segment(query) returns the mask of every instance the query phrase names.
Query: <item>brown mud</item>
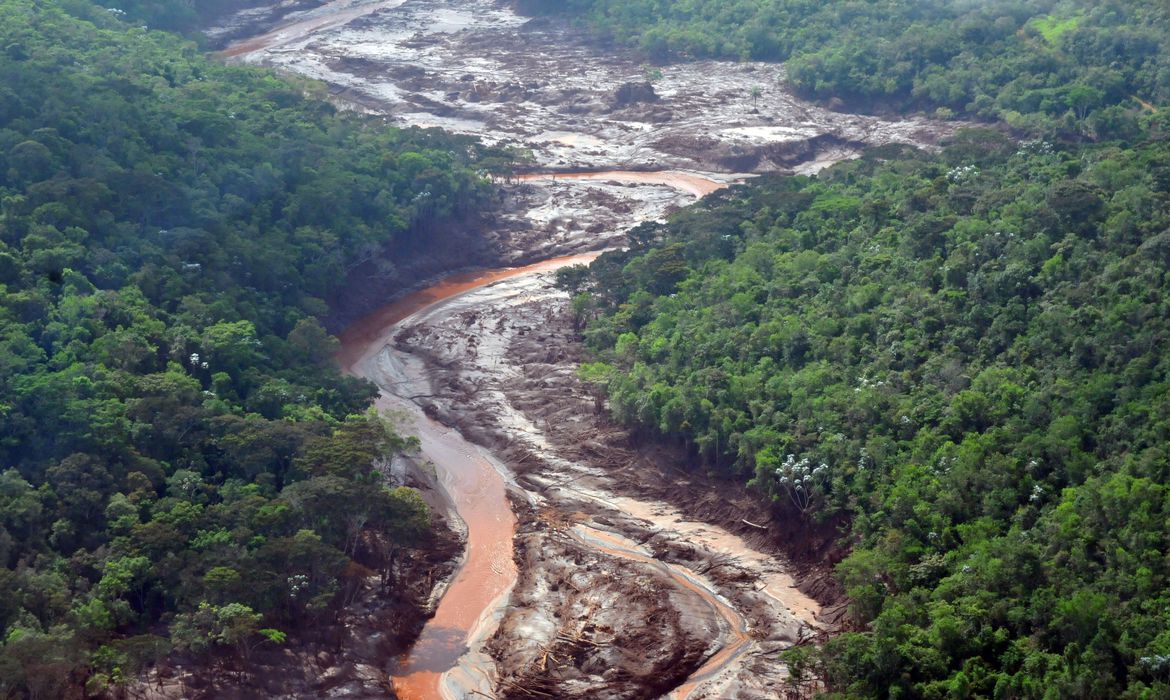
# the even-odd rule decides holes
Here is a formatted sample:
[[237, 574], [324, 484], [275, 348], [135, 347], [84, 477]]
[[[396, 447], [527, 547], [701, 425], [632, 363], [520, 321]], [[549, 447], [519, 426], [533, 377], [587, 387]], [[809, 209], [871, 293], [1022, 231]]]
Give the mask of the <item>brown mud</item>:
[[[830, 629], [833, 616], [821, 617], [821, 604], [801, 590], [791, 569], [778, 554], [785, 539], [799, 533], [772, 519], [770, 508], [740, 488], [714, 489], [711, 497], [695, 498], [702, 486], [669, 449], [654, 459], [643, 456], [629, 434], [596, 412], [594, 399], [575, 378], [578, 348], [565, 315], [566, 298], [549, 286], [547, 276], [525, 275], [472, 290], [406, 319], [389, 340], [388, 354], [424, 362], [426, 385], [411, 387], [426, 412], [497, 455], [516, 477], [518, 583], [487, 647], [497, 666], [491, 672], [497, 697], [657, 697], [669, 691], [672, 697], [773, 696], [785, 689], [785, 675], [775, 653]], [[719, 511], [698, 512], [692, 504], [719, 502]], [[835, 602], [833, 591], [825, 587], [825, 602]]]
[[499, 210], [483, 212], [476, 220], [450, 223], [437, 229], [419, 232], [410, 243], [394, 248], [395, 266], [389, 275], [373, 260], [351, 270], [344, 288], [329, 302], [333, 312], [327, 324], [332, 330], [345, 329], [383, 308], [387, 301], [447, 279], [453, 274], [467, 274], [469, 280], [486, 269], [522, 266], [563, 256], [595, 251], [621, 240], [627, 228], [641, 221], [660, 219], [705, 194], [733, 183], [732, 177], [677, 171], [653, 172], [597, 171], [586, 173], [549, 174], [533, 173], [510, 178], [512, 184], [502, 184]]
[[261, 4], [251, 0], [246, 8], [233, 15], [221, 18], [217, 25], [203, 30], [212, 45], [224, 49], [218, 53], [221, 57], [230, 58], [276, 44], [287, 37], [301, 35], [343, 25], [385, 7], [401, 4], [402, 0], [290, 0], [274, 4]]
[[529, 173], [517, 175], [513, 178], [519, 182], [576, 182], [607, 181], [668, 186], [699, 198], [722, 189], [726, 184], [700, 175], [679, 171], [611, 171], [572, 171], [545, 173]]
[[523, 525], [516, 541], [516, 557], [523, 572], [504, 627], [487, 644], [500, 672], [496, 695], [502, 698], [570, 697], [656, 698], [681, 684], [701, 662], [711, 636], [719, 635], [719, 619], [695, 588], [677, 585], [680, 578], [646, 557], [624, 558], [608, 543], [587, 543], [578, 530], [581, 517], [547, 507], [538, 509], [520, 500], [516, 510]]
[[405, 358], [397, 358], [385, 351], [397, 324], [468, 291], [515, 277], [534, 274], [564, 265], [589, 262], [594, 256], [588, 255], [551, 260], [521, 268], [513, 268], [476, 275], [458, 275], [392, 303], [344, 332], [339, 360], [345, 370], [374, 380], [383, 388], [377, 406], [409, 424], [402, 427], [418, 436], [422, 454], [437, 466], [443, 492], [467, 536], [466, 555], [453, 580], [446, 586], [434, 615], [413, 647], [393, 664], [395, 693], [406, 700], [446, 696], [446, 688], [453, 687], [469, 692], [491, 692], [493, 681], [486, 676], [487, 663], [478, 659], [475, 647], [494, 628], [495, 612], [508, 595], [516, 579], [516, 568], [511, 555], [515, 521], [505, 495], [505, 476], [489, 456], [465, 441], [458, 432], [441, 426], [411, 402], [415, 386], [425, 383], [425, 377]]
[[[633, 50], [594, 45], [567, 23], [519, 16], [507, 0], [331, 0], [305, 10], [298, 0], [283, 0], [266, 8], [250, 8], [211, 32], [221, 40], [240, 36], [242, 27], [252, 27], [255, 33], [225, 47], [227, 60], [263, 65], [325, 82], [339, 107], [367, 112], [394, 126], [436, 127], [477, 136], [488, 143], [517, 146], [532, 153], [530, 167], [543, 171], [671, 171], [728, 184], [755, 172], [811, 172], [859, 154], [862, 147], [898, 142], [930, 147], [958, 125], [919, 118], [895, 120], [836, 112], [791, 96], [785, 87], [783, 65], [710, 61], [663, 66], [660, 78], [648, 74], [644, 58]], [[331, 301], [337, 329], [422, 281], [454, 271], [522, 264], [613, 245], [631, 223], [661, 219], [690, 201], [690, 195], [653, 180], [531, 177], [501, 182], [501, 202], [483, 218], [417, 236], [436, 243], [419, 251], [395, 250], [396, 272], [389, 275], [372, 263], [352, 271], [344, 292]]]
[[[783, 65], [710, 61], [663, 66], [660, 77], [648, 75], [644, 57], [632, 50], [594, 45], [567, 23], [521, 16], [504, 0], [283, 0], [265, 7], [249, 8], [210, 33], [220, 41], [245, 36], [223, 50], [228, 60], [263, 65], [325, 82], [338, 107], [366, 112], [394, 126], [436, 127], [478, 136], [487, 143], [516, 146], [532, 153], [531, 168], [543, 171], [673, 171], [727, 184], [756, 172], [811, 172], [859, 154], [862, 147], [898, 142], [930, 147], [958, 125], [919, 118], [895, 120], [836, 112], [794, 97], [786, 88]], [[615, 245], [630, 224], [661, 219], [690, 201], [690, 195], [656, 181], [530, 177], [501, 182], [501, 201], [480, 220], [455, 223], [416, 237], [434, 243], [415, 250], [396, 250], [393, 275], [371, 263], [351, 271], [344, 293], [330, 300], [335, 330], [421, 283], [454, 271], [516, 265]]]
[[[395, 662], [383, 654], [381, 669], [404, 697], [645, 698], [777, 697], [802, 691], [789, 685], [777, 652], [832, 632], [842, 625], [844, 601], [830, 574], [841, 523], [808, 523], [787, 514], [737, 483], [708, 478], [681, 447], [645, 440], [614, 424], [575, 374], [582, 352], [567, 315], [567, 298], [550, 286], [548, 271], [571, 261], [556, 259], [540, 267], [465, 274], [404, 297], [344, 331], [341, 362], [348, 370], [375, 380], [383, 390], [378, 406], [395, 411], [418, 436], [442, 483], [429, 496], [468, 542], [459, 571], [431, 592], [435, 614], [417, 645]], [[844, 114], [799, 100], [786, 91], [782, 65], [709, 61], [663, 67], [661, 76], [649, 76], [639, 54], [589, 44], [563, 23], [519, 17], [504, 0], [334, 0], [308, 10], [292, 1], [227, 22], [221, 37], [238, 36], [240, 26], [266, 26], [264, 31], [226, 49], [229, 60], [266, 65], [325, 81], [339, 106], [366, 111], [398, 126], [440, 127], [531, 150], [535, 172], [506, 178], [495, 218], [440, 232], [435, 254], [416, 250], [392, 280], [358, 269], [335, 304], [334, 328], [445, 271], [517, 265], [619, 245], [628, 227], [662, 218], [698, 197], [757, 172], [811, 173], [858, 154], [863, 146], [900, 142], [931, 147], [957, 124]]]
[[783, 66], [759, 62], [703, 61], [668, 65], [649, 71], [644, 56], [629, 48], [596, 45], [569, 24], [547, 18], [533, 19], [518, 15], [506, 0], [337, 0], [276, 31], [228, 47], [224, 52], [238, 61], [271, 65], [329, 83], [340, 103], [381, 115], [399, 126], [435, 126], [479, 136], [490, 142], [520, 144], [531, 149], [537, 165], [543, 169], [590, 168], [680, 169], [725, 173], [807, 171], [856, 154], [860, 147], [895, 142], [929, 144], [952, 131], [955, 125], [918, 118], [889, 119], [837, 112], [793, 97], [786, 88]]

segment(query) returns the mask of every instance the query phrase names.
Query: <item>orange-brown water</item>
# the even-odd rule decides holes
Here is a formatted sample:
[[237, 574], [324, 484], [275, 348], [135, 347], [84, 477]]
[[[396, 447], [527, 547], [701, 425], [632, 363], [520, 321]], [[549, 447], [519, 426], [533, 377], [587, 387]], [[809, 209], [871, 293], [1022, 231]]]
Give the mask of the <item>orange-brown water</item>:
[[[505, 480], [484, 454], [458, 434], [417, 412], [416, 430], [423, 455], [434, 463], [448, 498], [466, 525], [468, 541], [465, 560], [417, 642], [398, 661], [392, 670], [395, 692], [404, 700], [427, 700], [443, 697], [444, 674], [454, 669], [513, 586], [517, 575], [511, 552], [516, 522], [507, 498]], [[378, 378], [376, 358], [389, 341], [398, 324], [414, 314], [459, 295], [510, 278], [550, 271], [569, 265], [589, 263], [600, 254], [595, 252], [556, 258], [531, 265], [455, 275], [389, 303], [346, 328], [339, 336], [341, 345], [336, 359], [345, 371], [374, 380]], [[556, 179], [607, 180], [668, 185], [700, 197], [726, 185], [697, 175], [675, 171], [657, 172], [611, 171], [607, 172], [556, 175]], [[723, 603], [678, 572], [670, 572], [676, 583], [701, 595], [731, 628], [733, 639], [688, 681], [688, 690], [735, 655], [743, 648], [742, 620]], [[410, 406], [384, 387], [377, 404], [382, 411], [401, 410]], [[593, 544], [623, 558], [638, 558], [642, 556], [605, 546], [595, 536]], [[549, 178], [553, 176], [527, 175], [521, 179]]]
[[[402, 700], [431, 700], [442, 696], [440, 688], [443, 674], [454, 668], [469, 649], [469, 642], [475, 631], [493, 612], [498, 601], [510, 591], [517, 574], [511, 551], [516, 522], [507, 500], [504, 479], [491, 463], [454, 431], [427, 419], [416, 426], [422, 451], [442, 472], [440, 478], [456, 510], [467, 525], [468, 538], [464, 563], [440, 603], [433, 618], [427, 622], [418, 640], [397, 662], [391, 670], [395, 691]], [[393, 408], [393, 403], [385, 402], [382, 407]]]
[[358, 363], [381, 350], [383, 343], [393, 331], [395, 325], [409, 316], [428, 307], [462, 293], [499, 281], [523, 275], [548, 271], [575, 264], [588, 264], [601, 253], [592, 252], [555, 258], [525, 266], [464, 273], [445, 278], [433, 285], [409, 294], [378, 309], [344, 329], [338, 336], [342, 346], [336, 358], [344, 370], [354, 373]]
[[[430, 700], [443, 697], [443, 675], [457, 667], [461, 658], [470, 651], [470, 642], [490, 619], [514, 584], [517, 574], [511, 551], [516, 522], [507, 498], [505, 480], [485, 455], [456, 432], [418, 413], [415, 428], [424, 456], [435, 464], [448, 498], [467, 527], [468, 540], [465, 561], [415, 644], [397, 662], [392, 670], [395, 692], [404, 700]], [[348, 327], [340, 336], [341, 344], [337, 360], [347, 372], [373, 379], [378, 378], [375, 359], [403, 320], [419, 312], [464, 293], [507, 279], [593, 261], [599, 252], [557, 258], [526, 266], [455, 275], [390, 303]], [[613, 534], [582, 526], [577, 533], [581, 541], [609, 555], [664, 567], [675, 584], [698, 595], [725, 623], [730, 633], [723, 646], [669, 696], [681, 700], [744, 651], [749, 640], [743, 618], [707, 588], [676, 567], [666, 565], [637, 550], [637, 545]], [[376, 404], [383, 411], [401, 411], [407, 402], [384, 389]]]
[[[511, 550], [516, 523], [507, 498], [505, 480], [485, 456], [458, 433], [419, 414], [415, 429], [420, 440], [421, 453], [435, 465], [448, 497], [467, 527], [468, 542], [464, 563], [414, 646], [399, 660], [392, 672], [396, 694], [404, 700], [429, 700], [443, 696], [441, 688], [443, 674], [456, 667], [460, 658], [469, 651], [469, 641], [489, 618], [517, 579]], [[554, 259], [522, 267], [456, 275], [386, 305], [343, 331], [337, 360], [347, 372], [373, 379], [377, 377], [373, 360], [389, 340], [396, 324], [417, 312], [458, 295], [504, 279], [553, 270], [567, 265], [588, 263], [600, 253], [590, 253]], [[401, 410], [405, 402], [384, 389], [376, 404], [383, 411]]]

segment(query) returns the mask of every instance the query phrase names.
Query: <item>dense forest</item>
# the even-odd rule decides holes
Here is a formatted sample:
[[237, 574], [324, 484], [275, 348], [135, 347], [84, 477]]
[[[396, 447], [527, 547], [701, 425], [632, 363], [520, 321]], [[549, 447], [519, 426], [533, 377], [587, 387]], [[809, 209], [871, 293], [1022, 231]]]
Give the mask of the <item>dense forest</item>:
[[962, 115], [1006, 123], [1022, 141], [997, 128], [963, 130], [937, 155], [888, 146], [814, 177], [769, 177], [716, 195], [660, 224], [645, 224], [629, 232], [630, 248], [559, 275], [595, 360], [581, 374], [607, 395], [615, 418], [647, 434], [682, 443], [711, 474], [746, 481], [790, 516], [809, 523], [848, 523], [843, 542], [850, 552], [835, 570], [851, 601], [849, 630], [822, 645], [787, 652], [794, 685], [816, 678], [831, 697], [1153, 698], [1170, 696], [1170, 531], [1170, 358], [1170, 110], [1170, 34], [1166, 3], [1059, 0], [911, 3], [780, 1], [528, 0], [530, 11], [576, 14], [603, 38], [640, 45], [656, 62], [712, 57], [787, 59], [786, 80], [803, 94], [864, 109], [932, 109], [937, 116]]
[[1165, 697], [1170, 691], [1170, 563], [1170, 489], [1170, 357], [1170, 112], [1150, 117], [1137, 144], [1076, 148], [1039, 141], [1014, 143], [995, 130], [965, 131], [939, 155], [887, 147], [813, 177], [773, 178], [709, 198], [663, 224], [648, 224], [631, 231], [631, 249], [600, 257], [584, 281], [579, 271], [561, 273], [561, 283], [580, 291], [573, 305], [600, 360], [583, 367], [583, 376], [607, 390], [613, 414], [623, 422], [686, 445], [713, 472], [746, 479], [780, 506], [816, 522], [844, 513], [852, 523], [852, 552], [837, 569], [851, 599], [854, 629], [817, 650], [795, 653], [796, 669], [816, 670], [833, 690], [850, 697]]
[[1095, 139], [1133, 136], [1136, 126], [1130, 108], [1143, 104], [1166, 105], [1170, 98], [1170, 6], [1160, 0], [1018, 0], [910, 2], [774, 0], [523, 0], [520, 6], [534, 13], [561, 13], [582, 18], [594, 32], [615, 41], [640, 46], [653, 61], [705, 58], [787, 60], [786, 80], [798, 92], [818, 99], [842, 101], [853, 109], [932, 109], [941, 117], [959, 115], [1002, 121], [1033, 134], [1072, 133]]
[[367, 409], [376, 390], [369, 382], [342, 376], [332, 363], [335, 342], [322, 328], [328, 300], [354, 266], [375, 257], [389, 265], [430, 226], [469, 216], [494, 201], [473, 141], [432, 131], [400, 131], [342, 114], [317, 97], [322, 88], [204, 59], [193, 44], [80, 0], [2, 0], [0, 8], [0, 585], [0, 697], [71, 697], [131, 679], [139, 667], [172, 651], [242, 655], [331, 618], [363, 577], [387, 568], [393, 548], [426, 542], [430, 517], [416, 492], [387, 483], [375, 467], [412, 446]]
[[[1007, 128], [961, 130], [938, 154], [886, 146], [813, 177], [764, 177], [629, 233], [630, 247], [559, 275], [593, 358], [581, 375], [604, 393], [615, 418], [647, 435], [681, 444], [712, 475], [747, 482], [793, 522], [847, 523], [837, 575], [851, 599], [849, 630], [822, 645], [787, 652], [793, 684], [816, 678], [835, 697], [1159, 698], [1170, 694], [1170, 251], [1170, 109], [1170, 6], [1161, 1], [1017, 0], [914, 2], [776, 0], [520, 0], [528, 12], [576, 15], [600, 37], [641, 47], [652, 62], [714, 57], [787, 60], [776, 76], [803, 94], [860, 109], [916, 110], [1002, 122]], [[230, 3], [133, 0], [105, 9], [84, 0], [0, 0], [0, 590], [0, 697], [57, 697], [117, 691], [144, 667], [175, 652], [233, 662], [325, 626], [373, 574], [391, 580], [397, 549], [427, 545], [431, 519], [418, 494], [385, 478], [381, 467], [415, 446], [369, 409], [374, 385], [338, 373], [323, 318], [352, 270], [374, 264], [388, 273], [436, 227], [472, 218], [496, 200], [481, 174], [509, 156], [437, 130], [397, 130], [332, 108], [321, 86], [205, 59], [196, 43], [155, 29], [191, 30]]]

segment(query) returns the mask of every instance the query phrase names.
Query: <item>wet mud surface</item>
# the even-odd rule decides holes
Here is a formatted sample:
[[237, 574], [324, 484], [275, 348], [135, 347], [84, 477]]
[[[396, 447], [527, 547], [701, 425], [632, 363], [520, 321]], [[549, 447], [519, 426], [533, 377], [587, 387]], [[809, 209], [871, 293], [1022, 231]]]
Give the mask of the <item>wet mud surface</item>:
[[299, 16], [283, 29], [230, 46], [226, 53], [236, 60], [272, 65], [328, 82], [340, 98], [403, 125], [432, 126], [480, 136], [492, 143], [513, 142], [532, 148], [539, 168], [682, 169], [731, 173], [807, 170], [847, 156], [861, 146], [895, 142], [932, 143], [952, 128], [945, 124], [919, 119], [891, 120], [836, 112], [792, 97], [784, 88], [783, 66], [757, 62], [704, 61], [651, 68], [636, 51], [620, 47], [599, 47], [572, 26], [554, 20], [520, 17], [502, 0], [339, 0]]
[[[785, 675], [776, 653], [833, 628], [834, 614], [804, 590], [823, 576], [800, 577], [782, 554], [786, 537], [801, 537], [800, 529], [772, 522], [771, 509], [738, 487], [704, 483], [674, 451], [643, 446], [597, 411], [595, 399], [575, 376], [579, 358], [563, 294], [551, 288], [548, 274], [516, 277], [464, 294], [405, 321], [391, 339], [391, 352], [421, 359], [427, 368], [427, 386], [415, 396], [425, 412], [498, 455], [516, 479], [518, 583], [487, 647], [495, 663], [496, 692], [499, 697], [634, 698], [774, 697], [785, 689]], [[831, 584], [815, 590], [827, 604], [840, 600]]]
[[[561, 22], [518, 15], [506, 0], [333, 0], [305, 10], [286, 3], [274, 6], [268, 18], [253, 9], [211, 32], [222, 40], [239, 35], [241, 26], [252, 26], [259, 34], [225, 44], [225, 60], [268, 66], [327, 82], [336, 104], [382, 117], [388, 125], [434, 127], [478, 136], [487, 143], [510, 145], [532, 152], [531, 170], [540, 172], [623, 171], [677, 171], [726, 184], [764, 172], [812, 173], [835, 162], [858, 156], [862, 147], [898, 142], [930, 147], [955, 129], [956, 124], [917, 118], [895, 120], [837, 112], [796, 98], [785, 89], [783, 66], [769, 63], [708, 61], [652, 67], [633, 49], [596, 46], [577, 28]], [[499, 180], [503, 198], [498, 216], [480, 226], [491, 252], [468, 255], [465, 265], [514, 265], [611, 245], [630, 223], [659, 219], [694, 200], [690, 191], [634, 179], [543, 177]], [[460, 269], [459, 259], [445, 260], [448, 270]]]
[[[843, 114], [799, 100], [786, 92], [782, 65], [707, 61], [649, 69], [634, 51], [594, 46], [568, 25], [523, 17], [498, 0], [336, 0], [312, 6], [289, 3], [233, 18], [214, 34], [227, 45], [226, 60], [267, 65], [327, 82], [338, 105], [371, 113], [396, 126], [440, 127], [532, 151], [530, 173], [500, 179], [500, 211], [470, 234], [452, 234], [444, 252], [391, 284], [354, 277], [335, 327], [443, 271], [490, 267], [419, 291], [376, 312], [343, 333], [342, 366], [380, 384], [379, 407], [396, 413], [403, 431], [417, 435], [439, 481], [430, 497], [466, 542], [458, 570], [431, 593], [435, 613], [415, 648], [380, 668], [403, 698], [776, 698], [789, 691], [778, 652], [838, 629], [844, 600], [828, 572], [836, 558], [836, 525], [793, 522], [738, 484], [709, 480], [678, 448], [642, 442], [608, 419], [601, 403], [576, 377], [582, 351], [567, 316], [567, 296], [551, 287], [551, 269], [589, 259], [556, 257], [622, 245], [626, 229], [658, 219], [720, 188], [764, 172], [810, 173], [858, 154], [864, 146], [898, 142], [930, 147], [953, 130], [955, 124]], [[536, 268], [506, 269], [551, 258]]]

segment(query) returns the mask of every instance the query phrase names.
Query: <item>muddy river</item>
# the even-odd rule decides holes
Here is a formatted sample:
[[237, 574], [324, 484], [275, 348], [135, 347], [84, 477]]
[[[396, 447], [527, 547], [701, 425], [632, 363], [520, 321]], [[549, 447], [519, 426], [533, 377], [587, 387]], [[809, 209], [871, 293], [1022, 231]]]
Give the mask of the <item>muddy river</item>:
[[[515, 310], [515, 300], [546, 292], [548, 274], [567, 265], [589, 263], [597, 253], [556, 258], [527, 266], [455, 275], [384, 306], [344, 331], [338, 360], [347, 371], [374, 380], [382, 390], [377, 405], [419, 438], [423, 457], [434, 464], [454, 516], [466, 527], [466, 557], [416, 644], [391, 668], [396, 694], [405, 699], [495, 697], [498, 678], [494, 660], [483, 652], [482, 645], [497, 629], [518, 576], [512, 548], [517, 526], [507, 491], [534, 504], [549, 500], [516, 484], [504, 460], [426, 415], [413, 398], [433, 392], [428, 363], [397, 347], [394, 336], [408, 329], [440, 327], [472, 306]], [[702, 657], [669, 695], [673, 698], [685, 699], [730, 667], [751, 648], [750, 622], [711, 580], [687, 565], [662, 560], [643, 544], [613, 527], [578, 516], [565, 533], [575, 544], [617, 562], [638, 564], [659, 573], [659, 585], [671, 586], [697, 601], [698, 610], [688, 609], [690, 617], [708, 622], [713, 636]], [[695, 198], [716, 190], [722, 183], [688, 173], [611, 172], [530, 175], [531, 179], [596, 180], [666, 185]], [[685, 530], [685, 521], [666, 504], [609, 494], [581, 484], [571, 487], [575, 497], [619, 506], [620, 512], [640, 519], [648, 527]], [[734, 535], [705, 525], [684, 534], [688, 542], [718, 546], [724, 554], [756, 554]], [[792, 592], [791, 581], [784, 581], [782, 596], [797, 603], [802, 624], [815, 625], [816, 603]], [[531, 429], [530, 421], [516, 420], [521, 429]], [[540, 439], [539, 428], [526, 437]]]
[[442, 128], [528, 148], [544, 172], [506, 182], [503, 223], [487, 234], [503, 261], [545, 259], [537, 264], [453, 276], [387, 304], [343, 332], [339, 360], [347, 371], [370, 379], [382, 389], [377, 405], [420, 441], [422, 454], [435, 468], [452, 521], [461, 525], [466, 542], [464, 559], [415, 646], [388, 669], [402, 698], [673, 698], [776, 697], [784, 691], [785, 671], [776, 654], [819, 630], [821, 605], [800, 590], [782, 557], [766, 508], [744, 493], [699, 509], [687, 495], [685, 469], [637, 448], [620, 428], [609, 423], [575, 373], [579, 354], [566, 313], [568, 298], [550, 284], [553, 270], [593, 259], [603, 249], [622, 245], [624, 232], [759, 172], [813, 173], [877, 143], [906, 142], [929, 147], [955, 126], [922, 119], [890, 120], [835, 112], [800, 100], [786, 92], [780, 65], [709, 61], [664, 67], [649, 85], [642, 57], [624, 50], [599, 51], [566, 25], [518, 16], [503, 0], [334, 0], [308, 10], [288, 11], [288, 4], [250, 10], [209, 33], [214, 37], [246, 36], [221, 52], [227, 60], [268, 65], [327, 82], [338, 105], [381, 115], [391, 125]]
[[[383, 390], [377, 405], [420, 439], [422, 456], [434, 464], [453, 511], [466, 527], [467, 545], [465, 559], [415, 646], [391, 669], [397, 694], [404, 699], [494, 697], [498, 678], [494, 661], [479, 648], [497, 629], [518, 575], [512, 548], [517, 525], [507, 492], [534, 503], [548, 500], [519, 486], [503, 460], [463, 437], [460, 432], [429, 418], [410, 398], [433, 390], [426, 363], [396, 347], [393, 337], [405, 329], [440, 325], [474, 305], [508, 307], [521, 297], [547, 292], [547, 274], [566, 265], [586, 263], [596, 256], [590, 254], [558, 258], [529, 266], [456, 276], [393, 302], [343, 333], [340, 360], [348, 371], [375, 380]], [[726, 670], [751, 648], [750, 621], [712, 581], [690, 566], [660, 560], [651, 549], [612, 526], [581, 517], [565, 531], [574, 543], [617, 561], [618, 572], [625, 561], [660, 571], [660, 585], [676, 586], [682, 594], [697, 599], [699, 610], [686, 610], [694, 619], [708, 618], [713, 635], [708, 654], [669, 695], [674, 698], [687, 698]], [[713, 526], [688, 523], [664, 503], [620, 497], [583, 485], [571, 488], [581, 497], [615, 506], [653, 528], [678, 530], [690, 543], [718, 548], [724, 554], [766, 559], [733, 535]], [[777, 609], [783, 600], [797, 607], [789, 618], [797, 624], [815, 625], [816, 603], [795, 592], [789, 579], [778, 585]]]
[[435, 312], [446, 299], [507, 279], [551, 271], [567, 265], [588, 263], [595, 254], [560, 258], [528, 266], [454, 276], [395, 301], [348, 328], [340, 337], [342, 344], [338, 359], [346, 371], [374, 380], [383, 390], [376, 405], [387, 414], [409, 417], [421, 445], [422, 454], [435, 465], [447, 498], [466, 529], [467, 540], [465, 560], [419, 639], [394, 670], [395, 690], [403, 700], [453, 696], [441, 691], [445, 676], [452, 673], [462, 659], [465, 677], [458, 680], [466, 691], [483, 683], [490, 693], [490, 684], [481, 667], [483, 662], [468, 652], [490, 627], [494, 616], [515, 583], [516, 568], [511, 556], [515, 522], [506, 494], [506, 471], [488, 454], [464, 440], [458, 432], [426, 417], [409, 398], [410, 388], [426, 382], [393, 354], [387, 342], [402, 322], [423, 311]]

